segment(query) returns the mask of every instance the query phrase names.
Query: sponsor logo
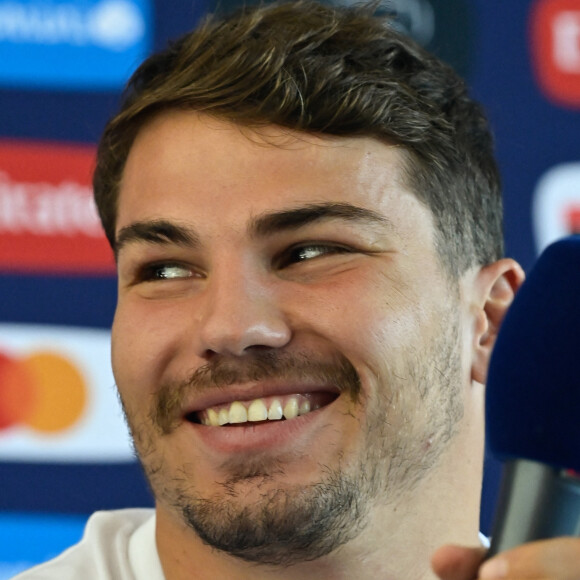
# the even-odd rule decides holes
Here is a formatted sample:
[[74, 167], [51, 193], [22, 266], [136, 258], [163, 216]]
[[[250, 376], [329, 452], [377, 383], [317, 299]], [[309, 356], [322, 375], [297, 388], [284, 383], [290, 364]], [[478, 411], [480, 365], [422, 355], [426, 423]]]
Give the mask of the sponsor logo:
[[[450, 64], [463, 76], [469, 75], [473, 50], [474, 24], [468, 4], [465, 0], [381, 0], [379, 4], [380, 10], [392, 16], [394, 27], [403, 33], [409, 35], [426, 48]], [[357, 0], [346, 0], [349, 4], [357, 4]], [[343, 4], [345, 0], [335, 0]]]
[[429, 0], [389, 0], [381, 3], [381, 7], [387, 12], [391, 13], [395, 19], [395, 26], [405, 33], [411, 36], [423, 45], [427, 45], [433, 40], [435, 33], [435, 12], [433, 6]]
[[531, 15], [531, 37], [533, 62], [539, 85], [548, 97], [557, 104], [576, 108], [580, 108], [580, 5], [578, 0], [537, 0], [533, 7]]
[[0, 0], [0, 82], [8, 85], [68, 88], [112, 89], [123, 85], [134, 68], [146, 55], [151, 43], [149, 22], [151, 9], [148, 0]]
[[534, 231], [538, 253], [542, 252], [545, 247], [558, 239], [569, 235], [580, 234], [580, 162], [574, 162], [557, 165], [546, 172], [540, 179], [535, 189], [532, 206]]
[[91, 175], [95, 153], [93, 147], [6, 141], [0, 141], [0, 268], [6, 271], [17, 272], [111, 273], [115, 272], [112, 254], [102, 230], [92, 196]]
[[414, 39], [429, 50], [451, 65], [464, 77], [469, 75], [472, 62], [473, 46], [475, 34], [474, 29], [475, 22], [471, 14], [469, 3], [464, 0], [382, 0], [380, 6], [387, 13], [393, 14], [394, 26]]
[[15, 426], [24, 426], [42, 432], [52, 433], [68, 429], [79, 421], [87, 406], [87, 390], [86, 381], [73, 362], [61, 354], [48, 351], [33, 352], [21, 358], [13, 358], [0, 351], [0, 431]]
[[87, 462], [127, 461], [133, 458], [126, 427], [117, 397], [109, 361], [110, 334], [104, 330], [24, 325], [0, 325], [0, 441], [0, 460]]
[[[466, 0], [377, 0], [376, 5], [378, 12], [389, 15], [395, 28], [411, 37], [454, 67], [463, 76], [467, 76], [471, 65], [475, 33], [473, 29], [475, 23], [471, 13], [471, 3]], [[217, 10], [228, 13], [243, 6], [260, 3], [261, 0], [221, 0], [215, 3]], [[360, 0], [329, 0], [330, 3], [342, 5], [358, 5]], [[262, 0], [267, 3], [273, 0]]]

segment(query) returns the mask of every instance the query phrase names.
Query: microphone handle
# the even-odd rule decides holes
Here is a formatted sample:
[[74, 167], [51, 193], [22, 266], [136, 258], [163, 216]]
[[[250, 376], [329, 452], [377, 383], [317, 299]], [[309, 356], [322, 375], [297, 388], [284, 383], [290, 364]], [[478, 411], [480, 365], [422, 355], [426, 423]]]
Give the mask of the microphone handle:
[[570, 472], [541, 463], [523, 459], [516, 459], [505, 463], [490, 548], [487, 557], [491, 557], [500, 552], [530, 541], [545, 539], [560, 536], [580, 536], [580, 478]]

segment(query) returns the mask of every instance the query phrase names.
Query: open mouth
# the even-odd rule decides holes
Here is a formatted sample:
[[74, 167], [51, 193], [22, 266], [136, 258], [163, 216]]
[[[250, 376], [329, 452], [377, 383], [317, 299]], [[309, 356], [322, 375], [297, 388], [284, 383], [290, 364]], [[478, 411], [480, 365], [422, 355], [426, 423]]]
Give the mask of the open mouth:
[[264, 397], [251, 400], [238, 400], [225, 404], [213, 406], [203, 410], [190, 413], [185, 417], [190, 422], [207, 426], [244, 425], [273, 421], [291, 420], [310, 413], [328, 405], [338, 397], [337, 393], [321, 392], [302, 394], [294, 394], [279, 396]]

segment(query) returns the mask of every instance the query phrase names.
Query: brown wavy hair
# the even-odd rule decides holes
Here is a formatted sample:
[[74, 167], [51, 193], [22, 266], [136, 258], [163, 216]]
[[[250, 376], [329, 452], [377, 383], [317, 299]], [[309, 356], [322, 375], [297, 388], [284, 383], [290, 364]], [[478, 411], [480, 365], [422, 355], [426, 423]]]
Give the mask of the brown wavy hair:
[[94, 195], [106, 235], [113, 249], [120, 180], [131, 147], [139, 130], [153, 116], [166, 109], [194, 110], [249, 127], [276, 125], [294, 130], [336, 136], [365, 136], [401, 146], [406, 153], [406, 175], [409, 186], [434, 215], [438, 236], [438, 250], [447, 269], [455, 277], [471, 265], [490, 263], [503, 255], [502, 210], [499, 175], [493, 152], [493, 141], [482, 108], [469, 97], [465, 84], [451, 68], [396, 31], [387, 17], [376, 16], [372, 7], [339, 7], [303, 0], [247, 8], [225, 18], [208, 17], [200, 27], [145, 61], [129, 81], [119, 114], [109, 122], [100, 141], [94, 178]]

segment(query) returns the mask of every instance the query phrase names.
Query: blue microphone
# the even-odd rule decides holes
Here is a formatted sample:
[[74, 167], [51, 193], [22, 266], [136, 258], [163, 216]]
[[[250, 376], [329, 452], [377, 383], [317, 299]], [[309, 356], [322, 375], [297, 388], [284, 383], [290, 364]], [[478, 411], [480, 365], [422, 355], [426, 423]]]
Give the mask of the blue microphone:
[[491, 357], [486, 390], [486, 420], [487, 442], [492, 453], [504, 462], [504, 472], [492, 535], [490, 556], [525, 542], [559, 536], [580, 535], [580, 235], [565, 238], [549, 246], [540, 257], [516, 296], [504, 319]]

